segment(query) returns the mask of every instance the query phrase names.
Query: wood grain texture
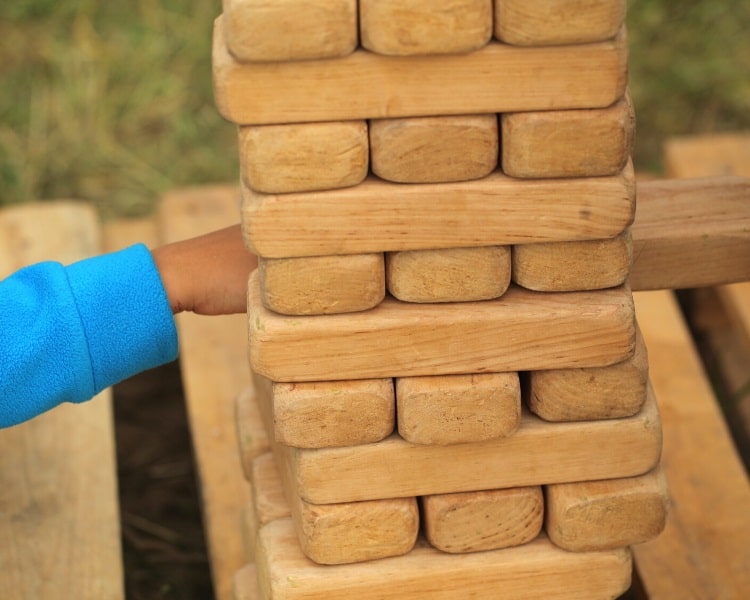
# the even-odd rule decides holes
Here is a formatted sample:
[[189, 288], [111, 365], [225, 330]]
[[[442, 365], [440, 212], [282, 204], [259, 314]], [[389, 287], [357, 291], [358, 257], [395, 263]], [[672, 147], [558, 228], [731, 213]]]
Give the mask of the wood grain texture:
[[544, 500], [541, 486], [426, 496], [420, 498], [426, 539], [439, 550], [454, 554], [507, 548], [527, 543], [537, 538], [542, 528], [544, 517]]
[[502, 143], [502, 170], [507, 175], [523, 178], [565, 177], [591, 177], [612, 175], [622, 170], [630, 158], [635, 132], [635, 114], [628, 95], [608, 108], [538, 112], [506, 113], [501, 115]]
[[504, 42], [525, 46], [551, 45], [592, 42], [609, 39], [615, 35], [625, 22], [626, 6], [625, 0], [494, 0], [495, 36]]
[[359, 184], [368, 173], [369, 161], [368, 127], [366, 121], [341, 121], [339, 122], [248, 126], [238, 127], [240, 170], [243, 178], [247, 185], [255, 190], [266, 193], [286, 193], [341, 188]]
[[512, 248], [512, 278], [515, 283], [529, 289], [548, 292], [559, 292], [604, 289], [620, 285], [628, 278], [632, 261], [633, 247], [631, 233], [628, 230], [610, 239], [519, 245]]
[[542, 536], [528, 544], [516, 548], [468, 554], [460, 557], [441, 552], [424, 543], [418, 544], [413, 551], [403, 556], [354, 565], [323, 568], [306, 559], [299, 549], [290, 520], [278, 520], [261, 529], [257, 568], [262, 597], [283, 600], [341, 600], [353, 598], [360, 600], [422, 600], [428, 593], [431, 599], [479, 598], [513, 600], [580, 598], [615, 598], [630, 586], [631, 556], [627, 550], [583, 554], [569, 553], [558, 549]]
[[361, 42], [363, 47], [378, 54], [402, 56], [417, 55], [431, 55], [472, 52], [486, 45], [492, 36], [493, 24], [493, 11], [492, 0], [359, 0]]
[[487, 176], [497, 168], [499, 153], [499, 135], [498, 120], [495, 114], [482, 115], [468, 115], [379, 119], [370, 121], [369, 128], [372, 171], [380, 178], [397, 183], [437, 183], [473, 180]]
[[256, 457], [269, 451], [271, 446], [259, 415], [255, 398], [255, 390], [253, 386], [249, 386], [239, 393], [236, 400], [236, 417], [237, 437], [240, 453], [240, 458], [245, 478], [251, 482], [253, 464]]
[[291, 61], [340, 57], [352, 53], [356, 47], [358, 39], [357, 0], [275, 0], [271, 2], [264, 0], [222, 0], [224, 33], [229, 51], [241, 61]]
[[[119, 600], [124, 599], [124, 590], [111, 392], [107, 390], [83, 405], [64, 404], [25, 423], [0, 431], [0, 588], [3, 596], [27, 600], [42, 598], [53, 600], [69, 598]], [[45, 260], [56, 260], [67, 264], [101, 252], [100, 230], [95, 211], [90, 205], [69, 201], [17, 206], [0, 210], [0, 280], [25, 265]]]
[[282, 258], [277, 259], [259, 258], [258, 274], [263, 305], [270, 310], [285, 315], [308, 315], [339, 314], [367, 310], [379, 304], [385, 296], [386, 287], [384, 257], [382, 253], [352, 255]]
[[732, 175], [746, 177], [750, 177], [750, 132], [734, 132], [736, 133], [701, 134], [671, 137], [664, 142], [664, 167], [667, 176], [679, 178], [716, 177]]
[[521, 421], [521, 391], [517, 373], [487, 373], [464, 375], [439, 375], [428, 377], [409, 377], [396, 379], [397, 415], [398, 431], [402, 438], [412, 443], [445, 445], [469, 442], [479, 442], [507, 436], [515, 432]]
[[664, 530], [669, 502], [667, 484], [662, 468], [658, 467], [649, 473], [636, 477], [600, 481], [560, 484], [545, 486], [545, 529], [551, 541], [563, 549], [574, 552], [607, 550], [640, 544], [655, 538]]
[[632, 229], [633, 241], [633, 262], [630, 283], [634, 290], [671, 289], [707, 286], [750, 280], [750, 205], [747, 201], [750, 190], [750, 178], [729, 177], [646, 181], [638, 183], [638, 208]]
[[647, 397], [648, 375], [648, 355], [642, 335], [637, 328], [634, 354], [623, 362], [607, 367], [533, 371], [528, 374], [528, 391], [526, 401], [529, 408], [533, 413], [547, 421], [586, 421], [602, 419], [627, 417], [637, 414]]
[[242, 219], [244, 234], [249, 248], [257, 255], [271, 258], [330, 255], [443, 248], [456, 248], [600, 239], [616, 236], [630, 225], [635, 215], [635, 186], [632, 166], [628, 165], [620, 174], [611, 177], [570, 179], [520, 180], [496, 173], [478, 181], [437, 184], [399, 185], [369, 177], [357, 187], [325, 192], [276, 195], [259, 194], [243, 186]]
[[648, 597], [697, 599], [708, 598], [742, 599], [750, 588], [750, 555], [747, 550], [750, 539], [750, 486], [747, 475], [734, 445], [673, 294], [666, 292], [650, 292], [636, 294], [639, 323], [649, 352], [651, 381], [662, 408], [664, 431], [664, 449], [662, 463], [673, 501], [664, 532], [654, 540], [635, 547], [639, 574]]
[[627, 76], [627, 48], [624, 34], [612, 41], [561, 48], [517, 48], [493, 42], [476, 52], [460, 55], [405, 57], [386, 57], [361, 50], [341, 59], [287, 62], [270, 64], [237, 62], [226, 49], [222, 20], [220, 16], [214, 26], [213, 67], [215, 99], [218, 110], [227, 120], [239, 124], [272, 124], [460, 114], [495, 113], [526, 110], [547, 110], [609, 106], [624, 94]]
[[290, 317], [269, 312], [261, 303], [257, 276], [253, 274], [249, 283], [248, 306], [250, 362], [255, 372], [277, 382], [327, 381], [429, 375], [478, 373], [609, 365], [623, 360], [633, 353], [635, 329], [632, 295], [626, 286], [603, 291], [559, 294], [541, 294], [513, 287], [499, 300], [472, 303], [422, 304], [403, 303], [388, 298], [372, 310], [346, 315], [328, 315], [308, 317]]
[[634, 417], [581, 423], [547, 423], [527, 413], [523, 415], [521, 424], [515, 435], [486, 442], [460, 444], [449, 446], [428, 446], [412, 444], [395, 435], [375, 444], [353, 447], [290, 451], [287, 459], [299, 495], [314, 503], [346, 502], [378, 498], [409, 497], [443, 493], [464, 492], [632, 476], [648, 472], [658, 463], [661, 447], [661, 423], [654, 397], [650, 396], [640, 413]]
[[511, 277], [511, 251], [509, 246], [489, 246], [477, 248], [457, 248], [430, 250], [420, 250], [386, 253], [385, 268], [386, 283], [389, 293], [401, 301], [422, 303], [479, 301], [499, 298], [507, 291]]

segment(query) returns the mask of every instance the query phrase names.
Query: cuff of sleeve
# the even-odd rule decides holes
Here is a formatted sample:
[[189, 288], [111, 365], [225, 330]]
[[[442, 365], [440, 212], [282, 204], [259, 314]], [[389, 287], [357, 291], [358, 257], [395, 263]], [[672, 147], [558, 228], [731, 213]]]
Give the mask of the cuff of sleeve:
[[90, 355], [96, 393], [135, 374], [174, 360], [178, 352], [177, 331], [166, 293], [150, 252], [142, 243], [117, 252], [96, 257], [70, 265], [66, 270], [83, 326]]

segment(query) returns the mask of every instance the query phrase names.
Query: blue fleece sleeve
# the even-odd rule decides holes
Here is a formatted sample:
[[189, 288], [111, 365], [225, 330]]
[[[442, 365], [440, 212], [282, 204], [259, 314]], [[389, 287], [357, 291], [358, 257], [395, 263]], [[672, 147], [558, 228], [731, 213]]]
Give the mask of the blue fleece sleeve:
[[140, 244], [118, 252], [87, 259], [66, 267], [54, 262], [41, 263], [21, 270], [0, 282], [0, 427], [7, 427], [27, 420], [63, 402], [80, 402], [89, 399], [105, 388], [132, 375], [175, 359], [177, 355], [177, 335], [173, 317], [159, 274], [148, 249]]

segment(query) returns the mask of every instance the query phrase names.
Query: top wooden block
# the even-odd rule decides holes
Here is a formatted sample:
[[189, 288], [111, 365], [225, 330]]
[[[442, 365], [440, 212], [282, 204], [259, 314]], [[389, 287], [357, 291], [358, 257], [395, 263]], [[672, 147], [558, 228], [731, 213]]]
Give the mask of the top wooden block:
[[478, 51], [463, 55], [387, 57], [360, 50], [340, 59], [271, 63], [241, 63], [227, 51], [222, 17], [218, 17], [214, 27], [213, 66], [216, 105], [223, 117], [237, 124], [273, 124], [378, 118], [606, 107], [623, 96], [627, 78], [627, 47], [625, 33], [607, 42], [551, 48], [520, 48], [493, 42]]

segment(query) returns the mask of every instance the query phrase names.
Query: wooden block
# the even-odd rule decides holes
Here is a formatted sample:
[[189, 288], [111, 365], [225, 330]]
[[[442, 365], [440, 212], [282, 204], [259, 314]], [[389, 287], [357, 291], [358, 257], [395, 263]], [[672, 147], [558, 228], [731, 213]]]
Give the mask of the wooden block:
[[383, 179], [399, 183], [438, 183], [473, 180], [487, 176], [497, 168], [499, 151], [498, 119], [495, 114], [385, 119], [371, 120], [369, 128], [372, 171]]
[[637, 328], [635, 353], [623, 362], [608, 367], [534, 371], [529, 373], [527, 405], [534, 414], [548, 421], [588, 421], [602, 419], [629, 417], [639, 412], [647, 396], [648, 376], [648, 359], [646, 347], [641, 334]]
[[616, 35], [625, 21], [626, 7], [626, 0], [495, 0], [495, 36], [506, 43], [525, 46], [536, 46], [581, 43], [594, 42], [608, 39]]
[[331, 191], [300, 194], [269, 195], [257, 193], [244, 186], [242, 209], [243, 230], [250, 250], [259, 256], [277, 258], [445, 248], [455, 248], [601, 239], [617, 236], [631, 224], [635, 211], [635, 188], [632, 166], [628, 165], [620, 174], [611, 177], [550, 180], [520, 180], [496, 173], [478, 181], [437, 184], [400, 185], [369, 178], [357, 187]]
[[452, 553], [463, 553], [501, 549], [525, 544], [537, 538], [541, 530], [544, 518], [544, 500], [541, 486], [427, 496], [420, 498], [426, 539], [435, 547], [442, 551]]
[[502, 169], [505, 174], [521, 178], [569, 177], [591, 177], [612, 175], [622, 170], [628, 162], [632, 150], [635, 128], [635, 115], [630, 100], [627, 96], [608, 108], [597, 109], [511, 113], [501, 114], [502, 140]]
[[482, 374], [398, 378], [396, 384], [398, 431], [402, 438], [416, 444], [433, 444], [444, 445], [467, 442], [478, 442], [508, 436], [517, 430], [521, 417], [521, 392], [517, 373], [486, 373]]
[[488, 246], [476, 248], [457, 248], [395, 252], [386, 254], [386, 284], [390, 293], [400, 301], [421, 303], [478, 301], [494, 299], [503, 295], [507, 289], [511, 279], [511, 252], [509, 246]]
[[359, 0], [361, 42], [363, 47], [379, 54], [403, 56], [414, 55], [430, 55], [471, 52], [477, 50], [489, 42], [493, 27], [493, 13], [492, 0]]
[[239, 152], [241, 172], [246, 184], [253, 189], [265, 193], [284, 193], [341, 188], [359, 184], [368, 173], [369, 161], [368, 127], [366, 121], [341, 121], [339, 122], [250, 126], [239, 127]]
[[747, 550], [750, 539], [750, 487], [746, 471], [735, 447], [674, 295], [667, 292], [638, 293], [636, 297], [639, 323], [649, 351], [652, 384], [663, 408], [664, 422], [664, 449], [663, 466], [673, 500], [664, 532], [654, 540], [635, 547], [640, 578], [650, 598], [716, 598], [743, 599], [750, 588], [750, 554]]
[[261, 530], [257, 568], [262, 597], [283, 600], [349, 600], [422, 600], [426, 594], [437, 600], [460, 598], [477, 598], [513, 600], [564, 597], [587, 598], [615, 598], [628, 589], [631, 575], [631, 556], [628, 550], [581, 554], [562, 551], [542, 536], [530, 543], [516, 548], [469, 554], [459, 557], [441, 552], [422, 542], [405, 556], [354, 565], [323, 568], [306, 559], [299, 549], [290, 520], [281, 520], [269, 524]]
[[236, 414], [237, 436], [240, 453], [240, 458], [245, 478], [250, 482], [254, 459], [262, 454], [267, 453], [270, 448], [270, 444], [265, 429], [259, 416], [255, 399], [255, 390], [253, 386], [247, 386], [236, 398]]
[[750, 177], [750, 133], [746, 132], [736, 133], [706, 134], [673, 137], [666, 140], [664, 144], [664, 165], [667, 176], [681, 178], [714, 177], [732, 175]]
[[518, 245], [512, 248], [512, 278], [514, 282], [528, 289], [547, 292], [558, 292], [603, 289], [620, 285], [628, 278], [632, 258], [632, 241], [630, 230], [626, 231], [610, 239]]
[[356, 255], [285, 258], [259, 258], [259, 277], [262, 301], [269, 310], [286, 315], [316, 315], [346, 313], [367, 310], [379, 304], [384, 298], [386, 289], [384, 258], [382, 252]]
[[380, 441], [392, 433], [395, 427], [396, 406], [393, 382], [391, 378], [327, 382], [271, 383], [275, 440], [290, 447], [313, 448], [358, 445]]
[[276, 0], [269, 2], [262, 0], [222, 0], [223, 9], [224, 33], [228, 49], [241, 61], [292, 61], [340, 57], [351, 53], [356, 48], [358, 39], [357, 0]]
[[286, 459], [298, 495], [313, 503], [348, 502], [386, 497], [390, 498], [420, 496], [445, 493], [477, 491], [555, 483], [625, 477], [642, 474], [654, 468], [658, 462], [661, 448], [661, 424], [655, 400], [651, 394], [639, 414], [630, 418], [574, 423], [547, 423], [527, 413], [523, 415], [521, 425], [514, 435], [489, 441], [445, 446], [429, 446], [412, 444], [395, 435], [377, 443], [354, 447], [308, 450], [291, 448]]
[[261, 600], [256, 565], [251, 561], [235, 573], [232, 582], [232, 600]]
[[541, 294], [513, 287], [500, 300], [471, 303], [429, 304], [404, 303], [388, 298], [372, 310], [348, 315], [327, 315], [311, 317], [290, 317], [269, 312], [261, 303], [257, 276], [253, 274], [249, 281], [248, 306], [250, 360], [255, 372], [277, 382], [323, 381], [428, 375], [481, 373], [608, 365], [622, 361], [633, 353], [635, 331], [632, 295], [627, 287], [595, 292], [579, 292], [559, 295]]
[[550, 485], [545, 487], [545, 501], [546, 505], [545, 528], [550, 540], [563, 549], [574, 552], [607, 550], [639, 544], [651, 540], [660, 534], [665, 526], [669, 501], [666, 480], [660, 467], [658, 467], [651, 472], [637, 477], [599, 481]]
[[420, 116], [497, 113], [514, 111], [606, 107], [624, 95], [627, 77], [627, 46], [624, 34], [612, 41], [561, 48], [517, 48], [493, 42], [476, 52], [460, 55], [401, 57], [387, 57], [360, 50], [341, 59], [273, 63], [239, 63], [226, 49], [222, 21], [220, 16], [214, 26], [213, 66], [215, 101], [220, 113], [229, 121], [239, 124], [273, 124]]
[[633, 241], [633, 264], [629, 282], [635, 290], [697, 287], [750, 280], [750, 206], [747, 201], [750, 190], [750, 180], [737, 177], [723, 177], [679, 180], [646, 181], [638, 184], [638, 209], [632, 229]]

